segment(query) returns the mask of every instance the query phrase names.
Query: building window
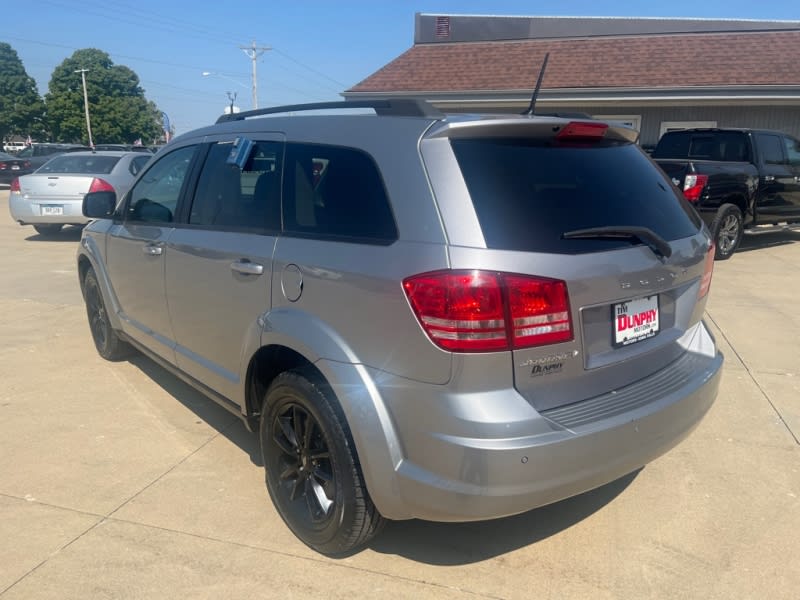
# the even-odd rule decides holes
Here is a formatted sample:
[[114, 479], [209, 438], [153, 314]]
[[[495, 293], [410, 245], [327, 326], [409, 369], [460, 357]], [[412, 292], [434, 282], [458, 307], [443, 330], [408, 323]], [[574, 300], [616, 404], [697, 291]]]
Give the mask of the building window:
[[669, 131], [698, 128], [717, 128], [717, 121], [662, 121], [661, 123], [659, 137]]

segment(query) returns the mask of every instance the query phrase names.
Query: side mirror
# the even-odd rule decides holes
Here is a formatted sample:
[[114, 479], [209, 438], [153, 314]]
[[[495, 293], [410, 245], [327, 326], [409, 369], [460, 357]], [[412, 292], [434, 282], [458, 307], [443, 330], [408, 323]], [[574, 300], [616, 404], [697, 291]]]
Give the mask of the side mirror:
[[111, 191], [88, 192], [84, 197], [82, 205], [82, 212], [84, 216], [91, 218], [110, 218], [114, 212], [117, 201], [116, 193]]

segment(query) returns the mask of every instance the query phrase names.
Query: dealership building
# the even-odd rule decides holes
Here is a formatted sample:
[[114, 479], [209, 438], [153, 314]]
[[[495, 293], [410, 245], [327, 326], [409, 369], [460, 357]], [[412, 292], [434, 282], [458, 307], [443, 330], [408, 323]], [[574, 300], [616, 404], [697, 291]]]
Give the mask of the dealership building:
[[550, 58], [537, 103], [537, 113], [580, 112], [600, 118], [624, 121], [640, 130], [642, 145], [654, 145], [665, 130], [689, 127], [746, 127], [782, 130], [800, 138], [800, 21], [701, 19], [487, 16], [416, 14], [414, 46], [343, 94], [347, 100], [398, 97], [424, 98], [445, 112], [519, 113], [527, 107], [546, 53]]

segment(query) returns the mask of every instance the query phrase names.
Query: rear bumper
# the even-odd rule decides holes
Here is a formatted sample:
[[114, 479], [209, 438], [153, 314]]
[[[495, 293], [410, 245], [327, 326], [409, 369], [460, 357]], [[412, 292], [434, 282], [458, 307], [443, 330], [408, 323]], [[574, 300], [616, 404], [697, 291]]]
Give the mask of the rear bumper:
[[[74, 199], [33, 200], [25, 198], [22, 194], [13, 191], [9, 196], [9, 211], [13, 219], [22, 225], [31, 224], [66, 224], [81, 225], [87, 223], [91, 220], [82, 214], [82, 198]], [[49, 208], [53, 213], [60, 210], [61, 214], [46, 214]]]
[[[713, 404], [718, 390], [723, 359], [702, 322], [692, 332], [697, 339], [682, 358], [664, 369], [625, 388], [561, 409], [540, 414], [512, 389], [474, 394], [447, 395], [446, 387], [383, 381], [379, 387], [392, 415], [402, 457], [396, 464], [391, 489], [369, 489], [378, 509], [391, 519], [420, 518], [435, 521], [464, 521], [490, 519], [516, 514], [588, 491], [624, 476], [667, 452], [689, 434]], [[443, 427], [442, 406], [449, 415], [450, 427]], [[508, 421], [497, 417], [505, 413], [518, 415]], [[411, 417], [407, 410], [418, 412], [427, 405], [429, 410]], [[369, 452], [369, 448], [359, 448], [359, 453]], [[663, 380], [670, 380], [670, 384], [662, 387]]]

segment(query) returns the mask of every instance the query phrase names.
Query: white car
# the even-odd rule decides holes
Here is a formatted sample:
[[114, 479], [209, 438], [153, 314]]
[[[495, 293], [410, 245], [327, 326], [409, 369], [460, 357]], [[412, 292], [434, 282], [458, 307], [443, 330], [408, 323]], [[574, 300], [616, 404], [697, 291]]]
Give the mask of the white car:
[[82, 215], [82, 204], [84, 195], [89, 192], [106, 191], [115, 192], [120, 198], [131, 185], [136, 176], [153, 155], [136, 152], [107, 152], [74, 152], [57, 156], [46, 163], [35, 172], [12, 180], [10, 188], [9, 207], [12, 218], [21, 225], [32, 225], [40, 235], [53, 235], [59, 232], [64, 225], [84, 225], [90, 220]]

